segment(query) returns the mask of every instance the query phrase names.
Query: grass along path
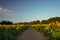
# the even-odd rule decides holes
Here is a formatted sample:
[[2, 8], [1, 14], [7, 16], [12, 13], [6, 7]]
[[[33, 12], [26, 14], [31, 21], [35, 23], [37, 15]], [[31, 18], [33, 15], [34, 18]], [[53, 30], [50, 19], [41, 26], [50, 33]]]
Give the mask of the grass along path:
[[39, 32], [32, 28], [28, 28], [27, 30], [23, 32], [20, 36], [17, 37], [17, 40], [49, 40], [47, 38], [43, 36], [43, 34]]

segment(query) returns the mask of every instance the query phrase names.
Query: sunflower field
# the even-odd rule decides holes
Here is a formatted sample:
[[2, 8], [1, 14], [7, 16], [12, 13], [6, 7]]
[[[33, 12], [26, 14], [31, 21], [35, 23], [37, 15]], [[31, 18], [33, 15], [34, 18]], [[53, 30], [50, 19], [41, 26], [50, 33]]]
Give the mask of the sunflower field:
[[28, 28], [28, 26], [22, 25], [24, 26], [18, 25], [0, 25], [0, 40], [16, 40], [16, 37], [22, 33], [22, 32]]

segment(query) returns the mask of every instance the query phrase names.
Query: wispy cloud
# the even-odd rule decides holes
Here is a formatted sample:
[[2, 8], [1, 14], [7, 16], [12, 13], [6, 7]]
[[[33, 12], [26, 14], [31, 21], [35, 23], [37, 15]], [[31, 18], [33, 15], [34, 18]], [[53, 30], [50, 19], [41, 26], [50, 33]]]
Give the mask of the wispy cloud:
[[13, 11], [6, 8], [0, 7], [0, 15], [12, 17], [16, 17], [16, 16]]
[[[6, 20], [15, 21], [13, 22], [17, 21], [26, 20], [22, 18], [19, 17], [21, 16], [16, 15], [14, 11], [13, 13], [13, 11], [6, 8], [0, 7], [0, 22], [2, 20]], [[6, 19], [6, 17], [7, 17], [7, 18]]]

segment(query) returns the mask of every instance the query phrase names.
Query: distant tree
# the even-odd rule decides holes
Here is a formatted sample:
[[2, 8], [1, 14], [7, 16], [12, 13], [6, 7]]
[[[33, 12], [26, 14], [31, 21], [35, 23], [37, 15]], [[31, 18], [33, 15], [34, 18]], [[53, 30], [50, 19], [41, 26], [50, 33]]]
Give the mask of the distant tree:
[[50, 18], [47, 20], [49, 23], [54, 22], [54, 24], [57, 20], [58, 21], [60, 22], [60, 17], [52, 17], [54, 18]]
[[47, 20], [43, 20], [42, 19], [41, 24], [48, 24], [48, 21]]
[[32, 21], [31, 24], [40, 24], [40, 21], [38, 20], [34, 21]]
[[1, 20], [0, 24], [14, 24], [12, 22], [8, 21], [4, 21], [6, 20], [2, 21]]

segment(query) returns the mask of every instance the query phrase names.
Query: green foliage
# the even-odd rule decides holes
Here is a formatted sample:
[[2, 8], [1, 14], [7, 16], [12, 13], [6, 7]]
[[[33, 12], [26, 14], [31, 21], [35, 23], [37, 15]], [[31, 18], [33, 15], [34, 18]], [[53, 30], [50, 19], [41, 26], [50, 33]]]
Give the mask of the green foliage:
[[40, 24], [40, 22], [41, 21], [38, 20], [30, 22], [30, 24]]
[[35, 28], [35, 29], [45, 34], [44, 35], [44, 36], [48, 36], [49, 38], [49, 40], [60, 40], [60, 27], [56, 25], [51, 25], [50, 24], [49, 29], [45, 30], [44, 26], [33, 27]]
[[16, 40], [16, 35], [17, 37], [20, 33], [21, 35], [21, 31], [22, 32], [28, 28], [29, 27], [20, 27], [17, 31], [15, 27], [7, 28], [7, 29], [3, 27], [0, 27], [0, 40]]
[[0, 24], [7, 24], [5, 25], [14, 24], [12, 22], [3, 20], [3, 21], [0, 22]]
[[43, 20], [42, 19], [41, 24], [45, 24], [52, 23], [52, 22], [56, 23], [56, 21], [60, 22], [60, 17], [51, 17], [53, 18], [49, 18], [48, 20]]
[[47, 20], [49, 23], [54, 22], [54, 24], [57, 20], [58, 21], [60, 22], [60, 17], [52, 17], [54, 18], [50, 18]]
[[42, 19], [41, 24], [48, 24], [48, 21], [47, 20], [43, 20]]

